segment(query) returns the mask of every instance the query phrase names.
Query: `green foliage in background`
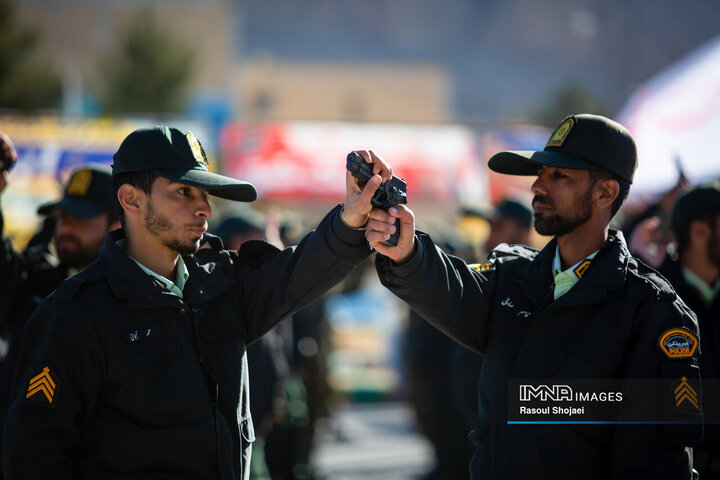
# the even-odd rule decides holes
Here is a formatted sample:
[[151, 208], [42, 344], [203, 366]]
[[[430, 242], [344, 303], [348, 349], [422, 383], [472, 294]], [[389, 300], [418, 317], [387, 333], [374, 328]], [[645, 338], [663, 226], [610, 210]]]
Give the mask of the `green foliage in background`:
[[187, 101], [189, 87], [195, 63], [195, 55], [191, 48], [172, 34], [168, 29], [159, 24], [152, 14], [144, 12], [135, 15], [126, 30], [120, 37], [115, 48], [101, 63], [101, 106], [105, 113], [147, 112], [178, 112], [183, 110]]
[[59, 105], [61, 97], [61, 83], [58, 74], [36, 56], [36, 51], [40, 38], [38, 32], [20, 25], [13, 5], [8, 0], [0, 0], [0, 108], [11, 108], [30, 111], [45, 108], [53, 108]]

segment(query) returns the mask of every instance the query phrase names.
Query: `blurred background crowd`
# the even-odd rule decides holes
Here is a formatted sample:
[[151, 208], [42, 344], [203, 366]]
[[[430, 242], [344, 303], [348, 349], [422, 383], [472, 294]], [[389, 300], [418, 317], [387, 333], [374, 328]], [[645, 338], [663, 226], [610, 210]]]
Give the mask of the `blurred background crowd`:
[[[688, 191], [720, 177], [720, 155], [712, 142], [720, 128], [720, 5], [717, 1], [565, 0], [448, 0], [440, 1], [216, 0], [0, 0], [0, 130], [12, 140], [17, 156], [1, 196], [4, 232], [18, 249], [54, 255], [55, 216], [37, 215], [38, 206], [63, 197], [71, 172], [86, 165], [109, 165], [121, 140], [133, 129], [163, 123], [191, 130], [202, 141], [213, 170], [252, 182], [260, 192], [257, 203], [241, 208], [216, 198], [210, 227], [231, 249], [250, 239], [265, 239], [277, 245], [291, 245], [333, 205], [344, 199], [344, 156], [353, 149], [372, 148], [386, 159], [408, 184], [408, 200], [419, 220], [419, 226], [450, 252], [477, 263], [499, 242], [528, 244], [540, 248], [548, 240], [533, 232], [529, 188], [533, 178], [496, 175], [486, 168], [486, 159], [499, 150], [541, 150], [551, 128], [568, 113], [590, 112], [610, 116], [629, 128], [638, 143], [640, 165], [627, 203], [614, 223], [624, 231], [634, 253], [656, 268], [679, 255], [676, 228], [712, 210], [713, 195], [672, 216], [677, 200]], [[465, 435], [473, 426], [480, 357], [451, 342], [381, 288], [370, 263], [336, 290], [257, 342], [249, 352], [253, 414], [258, 435], [253, 462], [253, 478], [294, 479], [323, 478], [315, 446], [347, 439], [337, 413], [359, 405], [410, 405], [409, 428], [425, 437], [413, 467], [391, 477], [423, 476], [435, 479], [465, 479], [471, 447]], [[2, 325], [4, 338], [12, 338], [12, 326]], [[718, 289], [705, 295], [713, 303]]]

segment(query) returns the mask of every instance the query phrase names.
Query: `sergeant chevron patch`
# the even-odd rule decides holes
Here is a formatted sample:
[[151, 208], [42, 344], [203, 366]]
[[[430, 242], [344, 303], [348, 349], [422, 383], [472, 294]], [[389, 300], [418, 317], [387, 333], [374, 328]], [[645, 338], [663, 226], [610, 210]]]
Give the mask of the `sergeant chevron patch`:
[[698, 394], [686, 377], [684, 375], [676, 384], [673, 391], [674, 399], [674, 409], [680, 411], [687, 411], [694, 413], [700, 410]]
[[48, 407], [53, 407], [57, 385], [51, 374], [50, 368], [46, 365], [40, 373], [30, 379], [26, 395], [26, 400], [37, 405]]

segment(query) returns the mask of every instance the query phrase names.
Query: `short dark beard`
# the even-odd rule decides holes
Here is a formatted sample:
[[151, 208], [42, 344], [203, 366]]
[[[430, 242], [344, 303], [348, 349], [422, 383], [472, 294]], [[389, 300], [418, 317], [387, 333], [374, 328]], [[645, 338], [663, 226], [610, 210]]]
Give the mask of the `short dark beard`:
[[98, 258], [99, 253], [102, 243], [99, 248], [90, 251], [86, 246], [83, 246], [81, 241], [73, 236], [65, 235], [61, 238], [72, 238], [78, 248], [71, 250], [56, 248], [58, 258], [63, 265], [73, 267], [79, 271], [84, 269]]
[[162, 239], [165, 246], [177, 252], [182, 255], [191, 255], [196, 253], [199, 248], [199, 240], [190, 245], [185, 245], [176, 239], [167, 240], [162, 238], [161, 232], [169, 232], [173, 230], [174, 226], [168, 218], [162, 215], [155, 215], [155, 213], [150, 202], [149, 201], [147, 211], [144, 218], [147, 230], [156, 236]]
[[[562, 236], [570, 233], [580, 226], [586, 223], [592, 217], [592, 206], [591, 202], [592, 196], [592, 188], [589, 188], [586, 194], [579, 198], [574, 209], [570, 213], [567, 217], [563, 217], [557, 214], [542, 217], [535, 213], [534, 216], [534, 228], [540, 235], [551, 236]], [[533, 204], [537, 201], [546, 205], [552, 206], [550, 199], [543, 195], [537, 194], [533, 200]]]

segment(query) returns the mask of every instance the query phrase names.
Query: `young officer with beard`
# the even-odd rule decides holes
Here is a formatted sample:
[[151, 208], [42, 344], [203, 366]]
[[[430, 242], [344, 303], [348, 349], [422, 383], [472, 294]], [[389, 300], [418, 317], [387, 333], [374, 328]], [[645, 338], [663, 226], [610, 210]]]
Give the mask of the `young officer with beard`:
[[[584, 114], [566, 117], [553, 133], [542, 152], [502, 152], [490, 158], [489, 167], [499, 173], [538, 176], [532, 186], [535, 229], [541, 234], [554, 237], [541, 252], [526, 247], [499, 245], [490, 256], [490, 263], [473, 268], [437, 248], [427, 234], [414, 231], [414, 214], [402, 204], [387, 212], [373, 209], [365, 237], [379, 253], [376, 263], [381, 282], [437, 328], [484, 356], [479, 388], [478, 427], [470, 433], [477, 446], [470, 468], [473, 479], [691, 479], [692, 446], [699, 441], [702, 432], [700, 406], [681, 404], [684, 413], [675, 413], [674, 397], [664, 389], [667, 382], [684, 379], [699, 390], [697, 320], [662, 277], [631, 256], [621, 233], [608, 227], [626, 197], [637, 165], [635, 142], [624, 127], [604, 117]], [[659, 384], [643, 401], [648, 410], [660, 416], [653, 424], [607, 424], [517, 425], [508, 423], [508, 379], [532, 379], [551, 384], [553, 379], [658, 379]], [[397, 247], [380, 244], [395, 230], [395, 224], [401, 225]], [[687, 350], [676, 350], [670, 336], [685, 343]]]
[[346, 174], [347, 204], [335, 208], [299, 245], [282, 251], [262, 241], [246, 242], [239, 251], [224, 250], [218, 238], [205, 234], [212, 211], [207, 195], [248, 202], [257, 198], [252, 184], [208, 172], [206, 154], [193, 134], [166, 126], [133, 131], [122, 143], [114, 156], [113, 185], [123, 227], [108, 234], [98, 261], [65, 282], [40, 305], [28, 323], [18, 365], [13, 398], [3, 436], [2, 461], [6, 478], [162, 479], [246, 479], [254, 433], [250, 415], [246, 347], [278, 322], [317, 298], [342, 279], [371, 253], [363, 233], [371, 208], [370, 199], [382, 180], [391, 178], [391, 169], [371, 152], [360, 152], [376, 173], [362, 190], [350, 173]]

